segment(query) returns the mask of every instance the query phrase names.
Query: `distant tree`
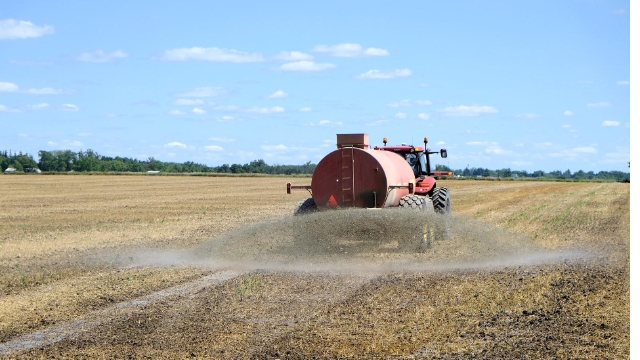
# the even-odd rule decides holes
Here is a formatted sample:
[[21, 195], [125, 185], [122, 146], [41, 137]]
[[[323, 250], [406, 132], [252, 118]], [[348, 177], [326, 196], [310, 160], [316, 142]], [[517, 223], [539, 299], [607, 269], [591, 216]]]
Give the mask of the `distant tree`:
[[57, 171], [58, 167], [58, 159], [52, 152], [42, 150], [38, 152], [39, 160], [38, 165], [41, 171]]
[[6, 155], [6, 150], [4, 154], [0, 154], [0, 167], [3, 173], [9, 166], [9, 159]]
[[437, 164], [435, 167], [435, 171], [452, 171], [448, 166], [444, 165]]
[[63, 151], [58, 150], [53, 152], [58, 159], [58, 166], [57, 171], [69, 171], [73, 170], [73, 164], [78, 156], [76, 153], [70, 150], [61, 150]]
[[230, 168], [230, 171], [233, 173], [244, 173], [244, 170], [242, 166], [238, 164], [232, 164]]
[[82, 172], [99, 171], [101, 167], [100, 164], [100, 160], [99, 156], [91, 150], [88, 150], [84, 152], [80, 151], [78, 154], [77, 158], [74, 162], [72, 166], [73, 170]]
[[24, 171], [28, 171], [29, 170], [33, 171], [38, 168], [38, 166], [34, 159], [29, 155], [23, 154], [21, 155], [15, 156], [13, 159], [13, 163], [16, 164], [20, 164], [20, 166]]
[[16, 161], [14, 161], [8, 166], [13, 168], [17, 171], [24, 171], [24, 169], [21, 163]]

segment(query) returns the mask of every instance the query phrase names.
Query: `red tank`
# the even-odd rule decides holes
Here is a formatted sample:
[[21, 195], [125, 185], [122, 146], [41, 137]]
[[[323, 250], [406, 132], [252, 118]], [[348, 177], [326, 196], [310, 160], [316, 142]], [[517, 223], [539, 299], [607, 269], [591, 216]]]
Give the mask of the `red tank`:
[[345, 141], [341, 144], [340, 134], [337, 142], [339, 149], [327, 154], [318, 164], [313, 175], [311, 185], [312, 194], [315, 204], [319, 207], [334, 206], [368, 208], [395, 207], [399, 205], [400, 198], [409, 194], [408, 184], [415, 184], [415, 176], [411, 167], [403, 157], [389, 151], [367, 149], [366, 140], [362, 141], [358, 148], [358, 144], [346, 144], [350, 141]]

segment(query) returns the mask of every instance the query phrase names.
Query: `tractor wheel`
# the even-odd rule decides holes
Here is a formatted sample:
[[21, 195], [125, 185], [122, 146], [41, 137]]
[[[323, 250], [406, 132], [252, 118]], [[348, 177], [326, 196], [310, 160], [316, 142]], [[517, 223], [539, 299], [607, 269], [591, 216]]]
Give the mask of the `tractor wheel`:
[[296, 206], [294, 210], [294, 216], [302, 215], [305, 214], [313, 212], [317, 210], [317, 207], [315, 203], [313, 198], [308, 198], [304, 200], [299, 202]]
[[436, 187], [433, 191], [431, 198], [435, 212], [447, 215], [451, 213], [451, 203], [449, 193], [447, 188], [443, 187]]
[[402, 208], [418, 210], [422, 210], [424, 202], [422, 197], [415, 195], [406, 195], [401, 198], [399, 203], [399, 207]]
[[[433, 207], [429, 198], [427, 197], [415, 195], [406, 195], [400, 199], [399, 208], [415, 210], [426, 212], [433, 212]], [[425, 222], [422, 229], [415, 235], [419, 240], [419, 251], [423, 252], [433, 247], [435, 237], [435, 233], [433, 225]]]
[[439, 214], [445, 215], [442, 220], [439, 224], [439, 229], [437, 237], [443, 239], [448, 239], [450, 236], [450, 225], [451, 203], [449, 193], [447, 188], [444, 187], [434, 188], [431, 198], [435, 212]]

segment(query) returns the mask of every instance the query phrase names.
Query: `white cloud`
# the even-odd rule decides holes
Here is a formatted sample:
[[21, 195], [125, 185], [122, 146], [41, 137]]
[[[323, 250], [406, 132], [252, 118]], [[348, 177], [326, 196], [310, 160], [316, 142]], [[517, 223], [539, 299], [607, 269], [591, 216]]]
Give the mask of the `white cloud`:
[[[39, 95], [60, 94], [64, 92], [64, 91], [60, 89], [46, 88], [32, 88], [22, 92], [25, 93]], [[0, 92], [16, 92], [20, 90], [17, 84], [8, 82], [0, 82]]]
[[394, 117], [400, 119], [405, 119], [407, 118], [407, 114], [403, 112], [396, 113]]
[[8, 106], [2, 105], [0, 103], [0, 112], [19, 112], [19, 110], [7, 107]]
[[594, 103], [588, 103], [587, 106], [590, 107], [606, 107], [610, 106], [610, 103], [608, 102], [598, 102]]
[[336, 122], [328, 120], [321, 120], [317, 123], [310, 123], [307, 125], [312, 126], [331, 127], [341, 127], [343, 126], [342, 122]]
[[535, 148], [540, 149], [549, 149], [554, 147], [553, 143], [549, 142], [545, 142], [543, 143], [535, 143], [534, 146]]
[[321, 71], [331, 69], [336, 67], [336, 65], [331, 63], [316, 63], [312, 61], [297, 61], [295, 62], [286, 63], [275, 69], [286, 71]]
[[235, 119], [231, 116], [223, 116], [221, 119], [221, 121], [229, 121]]
[[289, 148], [286, 146], [282, 144], [278, 144], [280, 145], [262, 145], [261, 148], [262, 150], [267, 151], [287, 151]]
[[84, 146], [84, 144], [82, 142], [75, 140], [76, 141], [66, 142], [67, 146], [72, 147], [74, 147], [79, 148]]
[[562, 113], [567, 116], [571, 116], [574, 115], [574, 112], [567, 110]]
[[274, 56], [274, 59], [288, 61], [313, 60], [313, 56], [308, 54], [296, 51], [282, 51]]
[[171, 142], [164, 145], [165, 148], [187, 148], [187, 145], [179, 142]]
[[0, 20], [0, 40], [5, 39], [17, 39], [34, 38], [55, 33], [54, 27], [48, 25], [38, 26], [28, 21], [24, 21], [12, 19], [7, 19], [5, 20]]
[[370, 70], [364, 73], [357, 76], [356, 78], [361, 79], [391, 79], [396, 78], [407, 77], [411, 75], [412, 73], [410, 69], [398, 69], [390, 71], [382, 71], [375, 69], [374, 70]]
[[173, 102], [174, 105], [200, 105], [204, 104], [204, 101], [200, 99], [178, 99]]
[[494, 142], [492, 142], [484, 149], [485, 153], [493, 154], [498, 155], [509, 155], [513, 153], [512, 151], [503, 149], [498, 143]]
[[50, 104], [46, 103], [39, 103], [41, 104], [32, 105], [31, 108], [34, 109], [40, 109], [49, 108], [50, 106]]
[[605, 154], [605, 157], [610, 158], [614, 158], [621, 159], [630, 158], [630, 153], [628, 152], [620, 152], [616, 153], [609, 153]]
[[484, 113], [499, 113], [498, 109], [491, 106], [480, 106], [474, 105], [470, 106], [463, 105], [448, 107], [438, 110], [438, 111], [443, 113], [447, 116], [477, 116]]
[[621, 124], [617, 121], [609, 120], [607, 120], [602, 123], [602, 126], [618, 126]]
[[370, 48], [364, 49], [360, 44], [352, 43], [344, 43], [342, 44], [334, 45], [330, 46], [324, 45], [318, 45], [314, 47], [312, 51], [317, 52], [324, 53], [328, 53], [333, 56], [340, 57], [347, 57], [370, 56], [386, 56], [390, 54], [387, 50], [379, 48]]
[[273, 107], [261, 107], [263, 108], [258, 107], [254, 107], [245, 109], [244, 111], [252, 113], [259, 113], [263, 114], [276, 113], [280, 113], [285, 111], [285, 108], [279, 106], [275, 106]]
[[209, 146], [204, 146], [204, 149], [207, 151], [224, 151], [224, 150], [221, 146], [215, 145], [207, 145]]
[[213, 138], [209, 138], [209, 140], [217, 142], [226, 142], [224, 143], [231, 142], [235, 142], [236, 140], [235, 138], [231, 138], [217, 137], [211, 137]]
[[217, 110], [230, 111], [234, 111], [240, 109], [240, 107], [239, 106], [231, 105], [225, 105], [221, 106], [216, 106], [215, 109]]
[[596, 149], [592, 147], [576, 147], [571, 150], [577, 153], [597, 153], [597, 149]]
[[193, 47], [191, 48], [183, 48], [168, 50], [165, 51], [162, 59], [170, 61], [180, 61], [197, 60], [208, 61], [227, 62], [242, 63], [259, 62], [266, 61], [263, 55], [259, 53], [251, 53], [230, 49], [222, 49], [214, 47], [207, 48], [197, 47]]
[[90, 62], [103, 63], [112, 61], [117, 59], [122, 58], [128, 57], [128, 54], [121, 50], [117, 50], [113, 52], [109, 53], [104, 52], [104, 51], [100, 49], [92, 52], [84, 52], [75, 59], [79, 61]]
[[0, 92], [15, 92], [19, 90], [19, 88], [16, 84], [8, 82], [0, 82]]
[[522, 113], [524, 114], [520, 114], [516, 115], [517, 118], [532, 119], [540, 117], [541, 115], [534, 113]]
[[379, 48], [368, 48], [364, 51], [364, 55], [371, 56], [388, 56], [389, 54], [388, 50]]
[[26, 91], [26, 93], [30, 94], [39, 95], [49, 95], [62, 94], [64, 91], [60, 89], [48, 88], [31, 88]]
[[198, 87], [193, 90], [185, 92], [175, 94], [176, 97], [214, 97], [223, 95], [227, 94], [228, 90], [224, 88], [220, 87]]
[[198, 107], [194, 108], [193, 107], [192, 111], [194, 114], [203, 115], [201, 114], [206, 114], [206, 111], [200, 108], [196, 108]]
[[566, 149], [559, 152], [553, 153], [548, 154], [549, 157], [560, 158], [564, 158], [568, 160], [573, 160], [577, 157], [582, 154], [592, 154], [597, 153], [597, 149], [592, 147], [586, 146], [584, 147], [577, 147], [570, 149]]
[[46, 145], [52, 146], [56, 146], [57, 144], [56, 142], [50, 141], [46, 143], [48, 144]]
[[568, 124], [563, 124], [562, 127], [563, 128], [569, 129], [572, 128], [572, 125]]
[[63, 104], [62, 106], [62, 110], [67, 111], [79, 111], [80, 109], [77, 105], [71, 104]]
[[288, 95], [288, 93], [287, 93], [282, 90], [279, 90], [265, 97], [268, 99], [281, 98], [287, 97]]
[[303, 107], [298, 110], [301, 112], [311, 112], [312, 110], [312, 108], [308, 107]]
[[630, 85], [630, 81], [629, 80], [625, 80], [623, 81], [617, 81], [616, 84], [619, 85]]
[[396, 102], [389, 103], [388, 106], [393, 107], [404, 107], [411, 106], [411, 101], [404, 99], [406, 100], [403, 100]]
[[[484, 154], [505, 155], [512, 155], [514, 151], [506, 150], [503, 148], [496, 142], [471, 141], [466, 143], [466, 145], [475, 146], [484, 146]], [[476, 153], [479, 154], [481, 153]]]
[[431, 105], [432, 103], [431, 101], [427, 100], [416, 100], [412, 102], [412, 101], [405, 99], [400, 101], [394, 102], [387, 104], [387, 106], [394, 107], [406, 107], [414, 105], [425, 106]]
[[427, 114], [425, 113], [422, 113], [418, 114], [419, 119], [427, 120], [431, 117]]
[[171, 110], [169, 113], [170, 115], [177, 116], [185, 115], [186, 113], [182, 111], [178, 110]]

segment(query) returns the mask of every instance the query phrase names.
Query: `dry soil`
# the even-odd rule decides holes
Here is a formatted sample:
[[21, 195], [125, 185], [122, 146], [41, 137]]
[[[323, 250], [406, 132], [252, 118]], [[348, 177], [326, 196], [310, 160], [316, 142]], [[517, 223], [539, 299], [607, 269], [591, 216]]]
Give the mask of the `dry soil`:
[[[2, 176], [0, 182], [5, 195], [0, 206], [0, 357], [7, 358], [398, 358], [629, 358], [630, 298], [629, 253], [630, 191], [629, 184], [508, 181], [439, 181], [452, 193], [453, 213], [449, 219], [402, 210], [349, 210], [317, 213], [302, 217], [292, 217], [293, 205], [309, 195], [303, 190], [287, 196], [285, 182], [304, 183], [311, 179], [166, 176]], [[432, 246], [420, 246], [426, 228], [437, 235]]]

